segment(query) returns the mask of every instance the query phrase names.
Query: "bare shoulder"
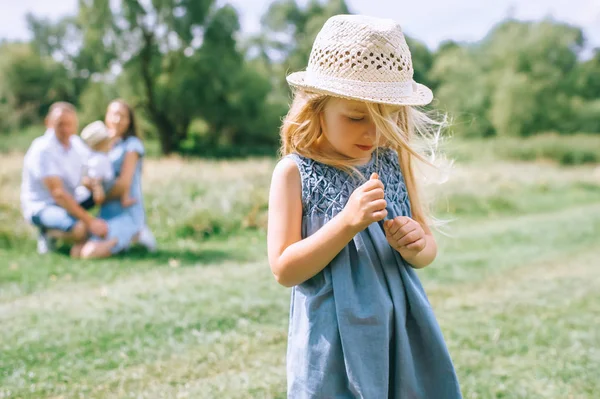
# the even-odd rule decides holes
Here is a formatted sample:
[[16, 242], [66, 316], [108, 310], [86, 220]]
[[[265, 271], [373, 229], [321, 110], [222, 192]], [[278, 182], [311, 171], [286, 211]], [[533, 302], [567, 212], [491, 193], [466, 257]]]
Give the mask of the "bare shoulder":
[[269, 203], [271, 208], [292, 209], [295, 211], [301, 207], [302, 191], [302, 184], [299, 170], [293, 159], [288, 158], [284, 158], [279, 161], [274, 169], [271, 182]]
[[273, 172], [272, 184], [276, 184], [288, 186], [289, 185], [296, 185], [300, 184], [300, 173], [296, 164], [292, 159], [288, 158], [282, 158], [277, 164]]

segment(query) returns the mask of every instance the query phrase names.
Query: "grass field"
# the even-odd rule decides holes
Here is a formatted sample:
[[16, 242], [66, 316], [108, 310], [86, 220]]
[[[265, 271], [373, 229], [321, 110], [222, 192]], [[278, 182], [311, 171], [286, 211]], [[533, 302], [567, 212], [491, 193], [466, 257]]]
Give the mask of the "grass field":
[[[269, 159], [212, 162], [174, 158], [146, 160], [144, 181], [149, 222], [160, 243], [160, 252], [150, 255], [138, 249], [111, 260], [74, 262], [61, 253], [42, 257], [36, 254], [33, 230], [20, 220], [18, 199], [22, 153], [3, 151], [0, 161], [0, 398], [285, 398], [285, 358], [289, 290], [276, 284], [267, 265], [265, 231], [268, 184], [274, 161]], [[600, 391], [600, 170], [593, 161], [566, 167], [545, 157], [515, 155], [516, 149], [537, 148], [530, 143], [518, 148], [513, 140], [499, 149], [489, 142], [461, 143], [453, 150], [459, 162], [451, 180], [443, 186], [435, 207], [438, 215], [453, 220], [439, 236], [440, 254], [434, 265], [419, 271], [453, 356], [465, 398], [599, 398]], [[563, 153], [593, 152], [598, 141], [547, 144], [553, 137], [538, 146], [558, 148]]]

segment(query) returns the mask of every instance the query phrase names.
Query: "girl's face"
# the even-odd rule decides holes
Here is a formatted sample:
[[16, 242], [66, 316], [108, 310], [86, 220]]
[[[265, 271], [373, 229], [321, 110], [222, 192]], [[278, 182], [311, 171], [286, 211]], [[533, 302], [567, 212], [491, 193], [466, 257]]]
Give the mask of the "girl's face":
[[358, 164], [365, 164], [371, 159], [371, 155], [379, 145], [376, 141], [376, 126], [370, 117], [366, 106], [363, 102], [332, 97], [325, 106], [324, 111], [321, 115], [321, 124], [324, 137], [327, 143], [322, 143], [338, 153], [345, 156], [356, 160]]
[[122, 137], [129, 127], [130, 123], [129, 111], [125, 105], [118, 102], [114, 102], [109, 105], [106, 115], [105, 120], [106, 125], [109, 130], [112, 137]]

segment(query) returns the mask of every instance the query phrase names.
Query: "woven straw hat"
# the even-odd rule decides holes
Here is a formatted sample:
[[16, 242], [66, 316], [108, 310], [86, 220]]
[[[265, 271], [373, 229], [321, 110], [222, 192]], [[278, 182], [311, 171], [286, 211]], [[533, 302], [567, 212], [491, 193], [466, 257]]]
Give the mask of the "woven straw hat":
[[81, 134], [81, 138], [89, 147], [93, 147], [103, 141], [110, 138], [109, 137], [108, 129], [102, 121], [96, 121], [89, 124], [82, 130]]
[[423, 85], [414, 82], [411, 54], [400, 26], [394, 20], [355, 15], [337, 15], [327, 20], [314, 42], [306, 71], [292, 73], [286, 79], [291, 86], [313, 92], [368, 102], [398, 105], [426, 105], [432, 101], [433, 95], [430, 89]]

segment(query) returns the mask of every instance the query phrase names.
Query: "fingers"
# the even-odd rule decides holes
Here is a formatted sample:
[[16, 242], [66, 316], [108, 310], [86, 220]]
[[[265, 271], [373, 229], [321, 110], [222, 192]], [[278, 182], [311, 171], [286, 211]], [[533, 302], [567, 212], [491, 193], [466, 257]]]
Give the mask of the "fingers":
[[400, 227], [401, 227], [409, 223], [413, 222], [417, 223], [414, 220], [407, 216], [399, 216], [395, 218], [394, 221], [398, 223]]
[[386, 208], [387, 206], [387, 202], [383, 199], [379, 199], [374, 201], [373, 201], [369, 204], [368, 211], [370, 212], [374, 212], [382, 210]]
[[407, 245], [406, 246], [407, 249], [411, 250], [420, 251], [424, 249], [426, 245], [426, 241], [424, 237], [423, 237], [414, 242]]
[[381, 188], [376, 188], [376, 189], [366, 192], [364, 195], [365, 200], [370, 201], [368, 202], [372, 201], [385, 198], [385, 194], [383, 189]]
[[370, 180], [374, 180], [379, 179], [379, 177], [377, 173], [372, 173], [370, 177]]
[[419, 229], [419, 228], [418, 224], [408, 223], [400, 227], [394, 234], [393, 232], [393, 237], [398, 240], [402, 239], [403, 237], [412, 232]]
[[390, 232], [393, 236], [394, 235], [401, 230], [405, 233], [398, 237], [399, 239], [403, 235], [413, 230], [410, 227], [410, 223], [412, 220], [411, 218], [404, 216], [400, 216], [393, 219], [391, 224], [390, 225]]
[[384, 228], [386, 236], [391, 245], [397, 248], [406, 248], [412, 250], [420, 251], [426, 246], [425, 232], [419, 223], [408, 217], [402, 215], [384, 223]]
[[389, 234], [393, 237], [398, 233], [401, 227], [400, 223], [395, 219], [391, 220], [390, 221], [389, 230]]
[[388, 234], [391, 226], [393, 225], [393, 220], [386, 220], [384, 223], [384, 229], [386, 232], [386, 234]]
[[415, 242], [424, 237], [423, 233], [419, 230], [415, 229], [398, 240], [397, 241], [397, 245], [400, 247], [406, 246]]
[[376, 221], [377, 222], [382, 220], [387, 216], [388, 212], [386, 209], [382, 209], [382, 210], [377, 211], [372, 214], [373, 216], [374, 221]]
[[360, 187], [364, 192], [370, 191], [379, 188], [383, 190], [384, 189], [384, 185], [382, 181], [378, 179], [372, 179], [370, 180], [369, 180]]

